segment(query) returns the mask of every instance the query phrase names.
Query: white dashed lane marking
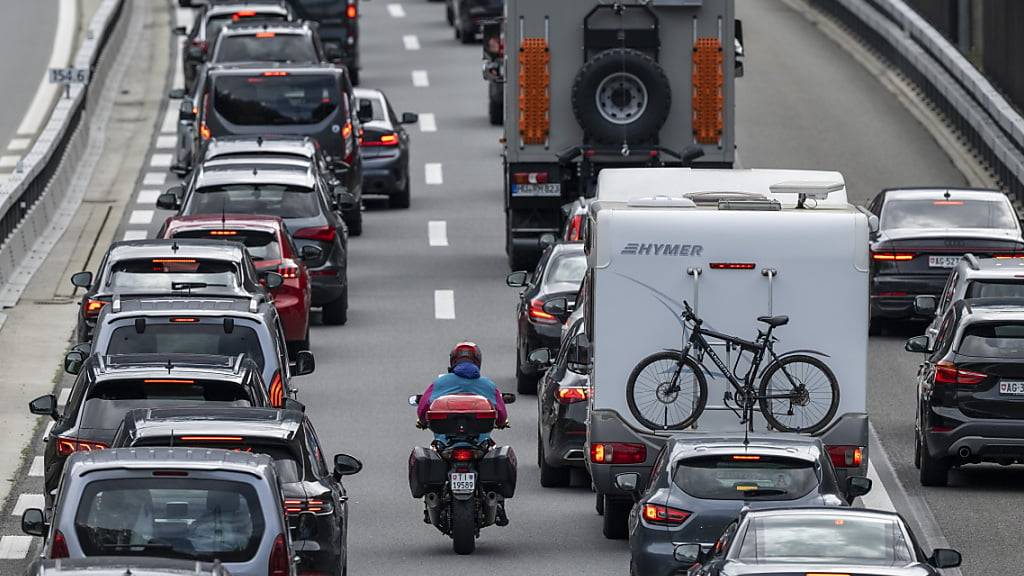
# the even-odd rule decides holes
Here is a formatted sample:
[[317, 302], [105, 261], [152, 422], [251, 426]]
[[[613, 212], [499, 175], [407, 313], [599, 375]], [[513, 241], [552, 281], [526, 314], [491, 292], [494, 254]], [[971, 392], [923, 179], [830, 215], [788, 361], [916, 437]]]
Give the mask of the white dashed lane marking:
[[144, 230], [126, 230], [123, 236], [123, 240], [126, 241], [139, 240], [146, 239], [148, 233]]
[[0, 559], [24, 559], [28, 553], [32, 543], [32, 537], [25, 535], [9, 535], [0, 538]]
[[175, 134], [177, 129], [178, 112], [173, 106], [168, 106], [165, 112], [165, 115], [161, 127], [161, 132], [165, 134]]
[[20, 160], [22, 158], [18, 155], [4, 155], [0, 157], [0, 168], [15, 168]]
[[455, 319], [454, 290], [435, 290], [434, 297], [435, 319]]
[[418, 120], [418, 124], [422, 132], [437, 132], [436, 118], [434, 113], [420, 113]]
[[154, 214], [154, 210], [133, 210], [130, 215], [129, 224], [151, 224]]
[[44, 468], [44, 461], [43, 456], [35, 456], [28, 472], [28, 477], [39, 477], [43, 476]]
[[151, 158], [150, 162], [150, 166], [154, 168], [169, 168], [172, 162], [172, 154], [166, 153], [154, 153]]
[[64, 406], [67, 402], [71, 392], [71, 387], [62, 388], [58, 395], [57, 402], [59, 406]]
[[158, 149], [166, 150], [175, 148], [177, 141], [177, 137], [172, 135], [162, 135], [157, 138], [156, 147]]
[[407, 50], [420, 50], [420, 44], [417, 35], [404, 35], [403, 40], [404, 48]]
[[402, 18], [406, 16], [406, 14], [402, 5], [397, 3], [387, 4], [387, 9], [390, 16], [394, 18]]
[[164, 172], [149, 172], [145, 174], [143, 181], [143, 185], [150, 186], [163, 186], [166, 180], [167, 174]]
[[8, 143], [7, 149], [11, 151], [20, 151], [25, 150], [29, 147], [31, 143], [31, 139], [27, 138], [14, 138]]
[[446, 221], [428, 221], [428, 241], [430, 246], [437, 246], [439, 247], [448, 246], [447, 227]]
[[429, 87], [429, 79], [427, 71], [423, 70], [415, 70], [411, 72], [412, 82], [415, 87]]
[[427, 163], [425, 166], [425, 182], [429, 185], [439, 185], [443, 183], [442, 163]]
[[141, 205], [153, 205], [156, 201], [161, 192], [160, 190], [141, 190], [138, 194], [137, 203]]
[[56, 422], [51, 419], [52, 420], [48, 421], [46, 426], [44, 430], [43, 439], [47, 438], [50, 434]]
[[43, 494], [26, 494], [24, 493], [19, 495], [16, 503], [12, 511], [12, 516], [20, 516], [26, 509], [33, 508], [37, 508], [41, 509], [45, 507], [44, 498]]

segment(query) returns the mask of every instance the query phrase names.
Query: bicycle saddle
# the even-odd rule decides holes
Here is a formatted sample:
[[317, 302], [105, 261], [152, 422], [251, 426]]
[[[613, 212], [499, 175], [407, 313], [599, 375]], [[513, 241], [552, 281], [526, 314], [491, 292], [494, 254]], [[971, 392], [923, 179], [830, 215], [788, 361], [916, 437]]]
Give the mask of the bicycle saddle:
[[767, 324], [771, 327], [777, 327], [782, 326], [787, 324], [789, 320], [789, 317], [785, 315], [780, 315], [776, 316], [760, 316], [756, 319], [759, 321]]

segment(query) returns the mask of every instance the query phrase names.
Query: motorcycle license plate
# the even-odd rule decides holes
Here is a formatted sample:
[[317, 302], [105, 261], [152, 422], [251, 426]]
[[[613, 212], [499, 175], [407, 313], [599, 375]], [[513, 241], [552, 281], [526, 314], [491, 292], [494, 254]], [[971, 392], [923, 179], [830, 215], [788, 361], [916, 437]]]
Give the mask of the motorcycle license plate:
[[1024, 395], [1024, 381], [1001, 381], [999, 384], [1000, 394], [1005, 395]]
[[475, 492], [475, 485], [476, 473], [472, 472], [467, 473], [450, 473], [449, 477], [452, 494], [467, 494]]

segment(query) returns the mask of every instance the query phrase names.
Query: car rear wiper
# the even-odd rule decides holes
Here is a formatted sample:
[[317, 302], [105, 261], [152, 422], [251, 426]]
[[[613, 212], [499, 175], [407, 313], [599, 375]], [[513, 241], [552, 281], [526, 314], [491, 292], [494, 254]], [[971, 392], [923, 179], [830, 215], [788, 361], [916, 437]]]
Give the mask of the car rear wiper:
[[785, 490], [769, 488], [763, 488], [765, 489], [744, 490], [742, 491], [745, 498], [747, 497], [770, 496], [779, 496], [789, 493]]
[[226, 287], [228, 286], [225, 284], [196, 282], [172, 282], [171, 289], [175, 291], [198, 289], [201, 289], [209, 287]]
[[170, 550], [174, 550], [174, 546], [166, 543], [140, 543], [136, 544], [127, 544], [101, 545], [100, 549], [104, 551], [152, 551], [161, 550], [165, 551]]

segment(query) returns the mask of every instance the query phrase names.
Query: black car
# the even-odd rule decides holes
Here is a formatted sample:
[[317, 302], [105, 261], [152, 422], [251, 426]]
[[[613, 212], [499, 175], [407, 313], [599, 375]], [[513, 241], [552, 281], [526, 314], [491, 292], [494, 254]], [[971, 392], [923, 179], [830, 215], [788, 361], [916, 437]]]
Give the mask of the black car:
[[446, 0], [447, 5], [446, 9], [449, 23], [455, 28], [455, 37], [465, 44], [469, 44], [475, 41], [484, 21], [501, 17], [504, 13], [504, 0]]
[[[257, 272], [248, 252], [242, 246], [211, 240], [182, 239], [177, 241], [163, 240], [143, 240], [114, 242], [108, 249], [96, 273], [84, 271], [73, 274], [71, 280], [73, 285], [84, 290], [80, 303], [76, 333], [79, 343], [91, 340], [100, 311], [111, 301], [114, 294], [120, 292], [159, 294], [188, 293], [237, 296], [266, 295], [265, 288], [258, 282], [269, 274]], [[276, 285], [279, 279], [272, 281]]]
[[926, 554], [902, 517], [897, 514], [878, 510], [827, 507], [823, 508], [806, 507], [747, 511], [726, 529], [711, 550], [704, 551], [699, 543], [691, 542], [677, 544], [673, 553], [680, 564], [696, 563], [689, 570], [689, 576], [750, 576], [830, 574], [905, 576], [941, 576], [939, 569], [957, 567], [961, 562], [961, 555], [955, 550], [935, 548], [930, 555]]
[[532, 351], [541, 348], [557, 349], [560, 343], [564, 318], [572, 308], [587, 268], [583, 245], [578, 243], [566, 243], [552, 245], [545, 251], [533, 272], [519, 271], [510, 273], [506, 279], [507, 286], [523, 288], [517, 308], [517, 344], [516, 369], [517, 391], [522, 394], [531, 394], [536, 392], [541, 369], [528, 359]]
[[93, 556], [88, 558], [36, 559], [25, 572], [25, 576], [124, 576], [128, 574], [136, 576], [230, 576], [230, 572], [220, 563], [204, 563], [188, 560], [141, 556], [130, 559], [124, 557], [100, 556]]
[[393, 208], [409, 208], [411, 181], [409, 167], [409, 136], [403, 125], [418, 122], [418, 114], [406, 112], [399, 117], [394, 111], [384, 94], [380, 90], [366, 89], [356, 89], [357, 113], [363, 131], [360, 141], [360, 153], [362, 161], [363, 193], [386, 195], [389, 199], [389, 206]]
[[249, 214], [278, 216], [283, 219], [296, 246], [301, 251], [307, 244], [321, 249], [321, 258], [307, 262], [312, 283], [312, 305], [323, 307], [323, 321], [328, 324], [341, 325], [347, 322], [348, 296], [347, 271], [347, 231], [343, 219], [338, 215], [342, 202], [352, 205], [353, 198], [343, 190], [328, 195], [328, 186], [317, 169], [308, 160], [295, 165], [294, 160], [276, 160], [269, 164], [249, 158], [196, 169], [184, 186], [173, 187], [158, 198], [157, 207], [177, 211], [178, 215]]
[[[264, 0], [260, 2], [226, 2], [204, 5], [197, 13], [191, 29], [188, 33], [185, 48], [182, 52], [182, 60], [186, 92], [191, 92], [195, 84], [198, 68], [209, 59], [214, 45], [221, 30], [228, 25], [246, 20], [278, 20], [291, 21], [294, 17], [292, 12], [285, 2]], [[177, 28], [177, 33], [185, 34], [184, 28]]]
[[323, 43], [327, 59], [333, 63], [344, 65], [347, 69], [353, 85], [358, 85], [360, 73], [359, 30], [359, 9], [358, 0], [289, 0], [290, 5], [298, 17], [305, 20], [314, 21], [319, 24], [319, 33]]
[[926, 354], [917, 374], [918, 402], [916, 418], [915, 463], [919, 469], [921, 483], [926, 486], [943, 486], [947, 484], [949, 468], [966, 464], [993, 462], [1003, 464], [1024, 463], [1024, 299], [978, 298], [957, 301], [944, 315], [935, 338], [930, 343], [928, 335], [911, 338], [906, 344], [906, 350]]
[[260, 371], [252, 360], [243, 355], [229, 356], [163, 354], [149, 355], [89, 356], [81, 367], [63, 411], [58, 411], [57, 398], [52, 394], [42, 396], [29, 403], [30, 413], [52, 417], [56, 423], [44, 440], [44, 480], [47, 505], [51, 505], [66, 459], [75, 452], [105, 449], [109, 447], [115, 432], [128, 410], [136, 408], [196, 406], [212, 403], [222, 405], [267, 407], [270, 402]]
[[671, 576], [688, 567], [674, 559], [674, 542], [699, 542], [704, 550], [710, 549], [718, 537], [744, 509], [785, 506], [845, 506], [871, 489], [871, 481], [863, 477], [850, 477], [841, 485], [833, 468], [830, 456], [820, 439], [799, 435], [734, 436], [729, 437], [686, 434], [669, 439], [659, 455], [649, 481], [636, 473], [624, 473], [615, 479], [638, 498], [629, 515], [629, 540], [631, 552], [631, 573], [653, 576]]
[[1021, 255], [1024, 251], [1024, 243], [1015, 210], [1005, 194], [995, 190], [922, 188], [884, 190], [872, 200], [868, 209], [877, 219], [877, 230], [873, 231], [870, 243], [870, 293], [872, 318], [905, 318], [915, 316], [914, 300], [917, 295], [939, 296], [951, 270], [965, 253], [972, 253], [977, 257]]
[[252, 62], [268, 62], [310, 64], [326, 63], [326, 60], [316, 26], [308, 22], [249, 22], [243, 20], [238, 23], [230, 25], [222, 29], [212, 49], [212, 54], [209, 60], [212, 64], [232, 64]]
[[343, 454], [334, 455], [332, 467], [328, 467], [320, 442], [310, 421], [302, 411], [256, 408], [206, 407], [198, 408], [139, 409], [128, 412], [113, 441], [112, 447], [135, 447], [168, 446], [218, 448], [266, 454], [274, 460], [280, 482], [293, 545], [300, 557], [300, 572], [343, 576], [347, 564], [348, 498], [341, 476], [357, 473], [362, 465], [353, 457]]

